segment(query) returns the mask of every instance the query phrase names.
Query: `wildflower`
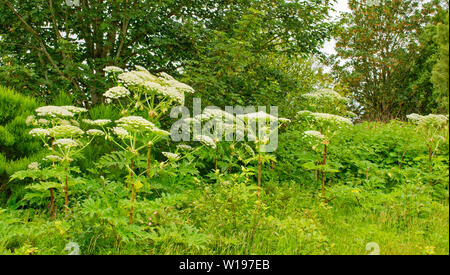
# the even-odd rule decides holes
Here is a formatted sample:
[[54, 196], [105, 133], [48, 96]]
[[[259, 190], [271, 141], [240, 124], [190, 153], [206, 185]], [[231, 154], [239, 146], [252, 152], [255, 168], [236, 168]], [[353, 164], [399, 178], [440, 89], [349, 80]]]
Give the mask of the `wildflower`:
[[120, 68], [115, 66], [108, 66], [103, 69], [103, 70], [108, 73], [119, 73], [123, 72], [123, 69]]
[[78, 136], [84, 134], [84, 130], [83, 132], [79, 127], [71, 125], [59, 125], [61, 126], [56, 126], [48, 130], [51, 136], [56, 137], [71, 137]]
[[55, 162], [63, 160], [62, 159], [61, 157], [54, 155], [49, 155], [45, 157], [42, 159], [45, 161]]
[[152, 222], [149, 222], [148, 225], [151, 226], [152, 224]]
[[95, 120], [83, 119], [82, 121], [87, 124], [99, 126], [103, 126], [107, 124], [111, 123], [111, 120], [107, 119], [99, 119]]
[[125, 129], [121, 127], [113, 127], [112, 130], [112, 132], [118, 136], [119, 138], [124, 139], [130, 137], [130, 136], [129, 132]]
[[330, 122], [336, 124], [344, 124], [353, 125], [352, 121], [349, 119], [341, 116], [325, 113], [311, 113], [315, 120], [323, 122]]
[[25, 123], [26, 121], [26, 125], [30, 125], [34, 122], [35, 118], [35, 116], [33, 115], [29, 115], [31, 116], [27, 116]]
[[87, 109], [82, 107], [68, 106], [61, 106], [61, 108], [65, 108], [64, 109], [73, 113], [76, 114], [84, 112], [85, 112], [89, 111]]
[[331, 89], [322, 89], [322, 90], [311, 92], [304, 95], [303, 96], [303, 97], [317, 101], [321, 101], [325, 100], [330, 101], [339, 101], [348, 102], [349, 100], [348, 98], [344, 97], [343, 97], [338, 93], [334, 91]]
[[69, 117], [73, 117], [74, 114], [64, 108], [57, 106], [53, 106], [49, 105], [51, 106], [46, 106], [40, 107], [35, 110], [38, 116], [50, 116], [54, 117], [58, 116]]
[[119, 126], [125, 127], [124, 126], [137, 129], [139, 128], [152, 129], [156, 128], [156, 126], [154, 124], [147, 120], [139, 116], [130, 116], [126, 117], [123, 117], [118, 120], [115, 122], [120, 124]]
[[33, 170], [39, 170], [40, 163], [36, 162], [32, 162], [28, 165], [28, 169]]
[[311, 130], [307, 131], [305, 131], [304, 134], [305, 136], [319, 139], [324, 139], [325, 137], [324, 135], [317, 131]]
[[117, 99], [123, 97], [128, 96], [130, 93], [128, 89], [122, 86], [118, 86], [108, 89], [103, 95], [108, 98], [111, 99]]
[[103, 131], [96, 129], [90, 129], [86, 131], [86, 134], [94, 136], [103, 136], [105, 133]]
[[33, 136], [37, 136], [42, 137], [49, 136], [50, 134], [48, 129], [36, 128], [35, 128], [31, 130], [30, 129], [29, 134]]
[[168, 152], [162, 152], [163, 155], [171, 161], [175, 161], [179, 159], [181, 157], [177, 154]]
[[55, 140], [53, 144], [60, 147], [68, 147], [68, 148], [72, 147], [76, 147], [80, 145], [78, 142], [72, 139], [69, 139], [65, 138], [63, 139], [59, 139]]
[[190, 150], [194, 149], [190, 146], [185, 144], [179, 144], [181, 145], [177, 145], [177, 148], [181, 150]]
[[444, 126], [448, 123], [449, 118], [445, 115], [433, 114], [429, 114], [425, 116], [418, 115], [418, 114], [413, 113], [407, 116], [408, 119], [418, 125], [421, 126], [428, 128], [440, 128]]
[[156, 211], [153, 212], [154, 216], [155, 215], [159, 213]]
[[199, 141], [203, 143], [208, 146], [213, 147], [211, 148], [216, 148], [216, 143], [213, 138], [210, 137], [205, 135], [197, 135], [194, 139], [194, 140]]

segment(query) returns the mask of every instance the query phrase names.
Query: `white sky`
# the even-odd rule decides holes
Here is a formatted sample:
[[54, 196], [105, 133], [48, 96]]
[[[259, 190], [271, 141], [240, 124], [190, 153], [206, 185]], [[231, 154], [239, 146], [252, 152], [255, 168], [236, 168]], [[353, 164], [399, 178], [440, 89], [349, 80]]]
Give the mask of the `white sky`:
[[[346, 0], [337, 0], [337, 1], [334, 5], [336, 12], [333, 12], [331, 15], [335, 18], [342, 12], [349, 12], [350, 10], [347, 5], [348, 1]], [[333, 38], [332, 40], [325, 42], [323, 47], [322, 50], [324, 53], [329, 54], [334, 54], [336, 53], [334, 49], [335, 45], [335, 41]]]

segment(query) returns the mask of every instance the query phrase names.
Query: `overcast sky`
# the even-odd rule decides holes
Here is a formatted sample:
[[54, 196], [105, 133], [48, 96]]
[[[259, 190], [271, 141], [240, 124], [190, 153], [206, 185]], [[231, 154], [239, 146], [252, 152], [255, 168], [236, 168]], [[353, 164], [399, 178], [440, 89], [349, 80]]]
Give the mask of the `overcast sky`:
[[[337, 3], [335, 3], [334, 7], [336, 11], [332, 13], [332, 16], [336, 17], [338, 16], [340, 12], [346, 12], [350, 11], [347, 4], [348, 1], [346, 0], [337, 0]], [[335, 44], [335, 40], [334, 39], [325, 43], [323, 49], [321, 50], [327, 54], [333, 54], [335, 53], [334, 48]]]

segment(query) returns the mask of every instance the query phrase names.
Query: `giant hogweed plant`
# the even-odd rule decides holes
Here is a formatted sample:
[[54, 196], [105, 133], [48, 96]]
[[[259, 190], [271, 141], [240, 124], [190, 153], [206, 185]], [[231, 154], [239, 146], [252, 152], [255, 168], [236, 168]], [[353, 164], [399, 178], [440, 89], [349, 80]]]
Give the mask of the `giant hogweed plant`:
[[320, 174], [321, 188], [322, 198], [325, 204], [332, 199], [327, 199], [325, 193], [325, 179], [326, 173], [334, 173], [339, 172], [327, 163], [327, 151], [333, 137], [336, 135], [337, 131], [345, 129], [345, 127], [351, 127], [353, 124], [351, 120], [341, 116], [325, 113], [316, 113], [305, 110], [298, 112], [299, 120], [309, 126], [310, 130], [304, 131], [305, 140], [311, 144], [312, 148], [318, 155], [319, 159], [315, 162], [310, 162], [303, 164], [303, 167], [309, 170], [316, 170], [316, 179], [319, 179], [319, 172]]
[[[429, 172], [433, 172], [433, 159], [435, 155], [439, 148], [443, 143], [448, 142], [448, 122], [449, 120], [448, 115], [430, 114], [424, 116], [414, 113], [407, 116], [408, 120], [416, 125], [416, 130], [420, 133], [427, 148], [428, 154], [426, 157], [428, 161], [429, 168]], [[430, 184], [433, 185], [433, 180], [431, 177]]]
[[[127, 162], [125, 166], [129, 174], [126, 186], [130, 188], [130, 206], [129, 223], [133, 224], [133, 217], [134, 203], [136, 196], [136, 191], [143, 187], [142, 181], [138, 179], [145, 174], [147, 178], [151, 177], [152, 146], [167, 137], [170, 133], [159, 128], [162, 116], [166, 114], [170, 107], [177, 105], [184, 105], [184, 92], [193, 93], [194, 91], [191, 87], [176, 80], [166, 73], [162, 73], [158, 76], [153, 75], [147, 70], [140, 66], [136, 66], [136, 70], [126, 72], [120, 68], [109, 66], [104, 69], [111, 77], [115, 82], [116, 86], [109, 89], [103, 94], [106, 99], [106, 103], [115, 103], [123, 117], [115, 121], [116, 126], [106, 129], [107, 134], [106, 139], [111, 141], [121, 149]], [[135, 163], [143, 153], [146, 149], [147, 168], [144, 172], [137, 172]], [[178, 155], [169, 152], [165, 152], [165, 156], [171, 161], [177, 161]]]
[[27, 123], [37, 126], [28, 133], [33, 136], [38, 137], [42, 142], [44, 146], [48, 151], [48, 155], [42, 160], [52, 164], [48, 167], [40, 168], [40, 163], [36, 162], [30, 164], [28, 170], [19, 171], [12, 175], [11, 180], [29, 178], [34, 180], [39, 179], [40, 183], [31, 185], [27, 188], [36, 191], [42, 191], [49, 190], [50, 196], [50, 210], [52, 218], [55, 218], [55, 196], [54, 191], [62, 188], [64, 195], [64, 205], [66, 216], [69, 211], [69, 182], [76, 183], [81, 182], [71, 177], [71, 172], [79, 172], [79, 169], [70, 165], [92, 141], [95, 137], [104, 135], [103, 131], [96, 129], [88, 129], [86, 132], [79, 128], [79, 120], [82, 113], [88, 112], [86, 108], [71, 106], [44, 106], [36, 109], [36, 116], [31, 116], [27, 118]]

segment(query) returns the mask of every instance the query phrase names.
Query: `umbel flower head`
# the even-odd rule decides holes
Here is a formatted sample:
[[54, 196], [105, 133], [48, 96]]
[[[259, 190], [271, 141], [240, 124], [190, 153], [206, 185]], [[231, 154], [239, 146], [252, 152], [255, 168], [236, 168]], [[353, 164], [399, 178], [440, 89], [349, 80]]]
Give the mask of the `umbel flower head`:
[[434, 114], [429, 114], [425, 116], [424, 116], [414, 113], [407, 115], [408, 119], [418, 125], [421, 126], [428, 128], [441, 128], [448, 124], [449, 119], [448, 116], [444, 115]]
[[168, 152], [162, 152], [163, 155], [171, 161], [175, 161], [179, 159], [180, 157], [179, 155], [174, 153]]
[[130, 93], [128, 89], [122, 86], [117, 86], [109, 89], [103, 94], [104, 96], [110, 99], [116, 99], [128, 96]]
[[28, 165], [28, 169], [33, 170], [39, 170], [40, 164], [41, 163], [36, 162], [32, 162]]
[[346, 103], [350, 100], [344, 96], [343, 98], [340, 94], [336, 92], [331, 89], [325, 88], [326, 89], [319, 90], [305, 94], [302, 96], [304, 97], [311, 100], [319, 102], [324, 101], [329, 101], [333, 102], [334, 101], [339, 101], [345, 103]]
[[49, 136], [50, 134], [49, 130], [47, 129], [37, 128], [35, 128], [31, 130], [30, 129], [29, 134], [33, 136], [42, 137]]
[[213, 138], [210, 137], [206, 135], [198, 135], [194, 137], [194, 140], [199, 141], [208, 146], [214, 148], [216, 148], [216, 143]]
[[111, 121], [110, 119], [100, 119], [94, 120], [86, 119], [81, 120], [85, 123], [90, 125], [103, 126], [108, 124], [112, 122]]
[[50, 135], [56, 138], [63, 137], [74, 137], [79, 136], [84, 134], [84, 131], [79, 128], [79, 127], [71, 125], [59, 125], [61, 126], [56, 126], [52, 128], [48, 129]]
[[296, 113], [302, 117], [310, 117], [314, 120], [318, 122], [322, 122], [329, 123], [336, 125], [353, 125], [352, 121], [348, 118], [347, 118], [337, 115], [325, 113], [314, 113], [307, 110], [303, 110]]
[[52, 106], [51, 105], [47, 106], [39, 107], [35, 110], [38, 116], [46, 116], [55, 117], [59, 116], [66, 117], [73, 117], [74, 115], [72, 112], [62, 107], [58, 106]]
[[111, 129], [113, 133], [121, 139], [123, 139], [130, 138], [131, 136], [127, 130], [121, 127], [114, 127]]
[[87, 136], [88, 135], [95, 136], [102, 136], [106, 134], [102, 131], [97, 129], [90, 129], [86, 131]]
[[59, 139], [55, 140], [53, 144], [56, 146], [61, 147], [68, 148], [72, 147], [76, 147], [80, 145], [78, 142], [72, 139], [65, 138], [63, 139]]
[[129, 116], [127, 117], [123, 117], [118, 120], [115, 121], [120, 127], [136, 129], [145, 129], [150, 130], [156, 128], [154, 124], [140, 116]]
[[318, 131], [310, 130], [309, 131], [305, 131], [304, 134], [307, 137], [313, 138], [321, 140], [325, 138], [325, 136], [319, 132]]
[[63, 108], [68, 111], [74, 114], [76, 114], [85, 112], [89, 111], [87, 109], [82, 107], [68, 106], [61, 106], [61, 108]]
[[123, 72], [123, 69], [120, 68], [115, 66], [108, 66], [103, 69], [103, 70], [108, 73], [119, 73]]
[[49, 155], [43, 158], [44, 161], [57, 162], [62, 160], [62, 158], [58, 156], [54, 155]]

